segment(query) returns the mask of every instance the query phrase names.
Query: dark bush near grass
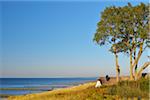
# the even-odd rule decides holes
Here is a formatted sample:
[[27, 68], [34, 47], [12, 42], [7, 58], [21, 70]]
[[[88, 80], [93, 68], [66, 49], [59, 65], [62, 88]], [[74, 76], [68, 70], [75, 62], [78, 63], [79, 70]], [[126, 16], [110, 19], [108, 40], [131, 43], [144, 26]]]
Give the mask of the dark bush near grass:
[[124, 81], [120, 82], [116, 85], [114, 85], [110, 87], [109, 86], [108, 93], [108, 94], [113, 95], [117, 95], [121, 97], [144, 97], [148, 98], [149, 94], [149, 79], [141, 79], [137, 81]]

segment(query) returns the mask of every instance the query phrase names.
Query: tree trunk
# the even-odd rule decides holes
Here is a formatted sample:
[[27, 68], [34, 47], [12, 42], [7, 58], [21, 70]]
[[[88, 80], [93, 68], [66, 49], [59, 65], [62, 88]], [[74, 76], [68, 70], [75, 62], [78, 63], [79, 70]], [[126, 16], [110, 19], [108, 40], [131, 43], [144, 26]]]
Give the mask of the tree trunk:
[[[134, 71], [134, 78], [136, 76], [137, 72], [138, 62], [135, 66]], [[134, 62], [136, 58], [136, 47], [134, 50]]]
[[150, 66], [150, 62], [148, 62], [144, 63], [144, 64], [139, 70], [136, 75], [136, 79], [138, 79], [142, 76], [141, 75], [142, 72], [145, 68], [150, 67], [149, 64]]
[[115, 56], [116, 68], [116, 81], [119, 82], [119, 77], [120, 71], [118, 63], [118, 56], [115, 52]]
[[[138, 64], [138, 63], [135, 65], [134, 72], [134, 77], [136, 81], [137, 70]], [[134, 50], [134, 62], [136, 58], [136, 47]]]
[[[134, 37], [134, 47], [133, 45], [134, 51], [134, 62], [136, 58], [136, 47], [137, 39], [138, 38]], [[138, 62], [135, 66], [134, 71], [134, 79], [135, 77], [137, 73]], [[133, 34], [136, 35], [136, 33]]]
[[130, 80], [133, 80], [134, 79], [133, 74], [132, 61], [132, 50], [130, 50]]
[[[139, 60], [143, 52], [143, 43], [140, 44], [140, 49], [138, 53], [137, 58], [134, 61], [133, 63], [132, 66], [130, 66], [130, 71], [132, 70], [133, 71], [133, 70], [138, 63]], [[131, 77], [130, 77], [131, 80]], [[131, 72], [130, 73], [131, 73]], [[133, 73], [133, 72], [132, 72]], [[130, 75], [131, 75], [131, 74]]]

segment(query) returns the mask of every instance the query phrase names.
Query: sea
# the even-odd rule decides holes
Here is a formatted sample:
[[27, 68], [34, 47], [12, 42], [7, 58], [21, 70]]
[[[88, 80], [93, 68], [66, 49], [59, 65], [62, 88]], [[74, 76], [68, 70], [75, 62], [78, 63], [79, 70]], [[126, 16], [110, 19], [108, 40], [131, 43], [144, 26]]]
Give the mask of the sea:
[[88, 82], [93, 81], [97, 80], [96, 79], [96, 77], [91, 77], [93, 78], [0, 78], [0, 95], [21, 95], [33, 93], [37, 93], [45, 91], [50, 91], [56, 89], [68, 87], [74, 86]]

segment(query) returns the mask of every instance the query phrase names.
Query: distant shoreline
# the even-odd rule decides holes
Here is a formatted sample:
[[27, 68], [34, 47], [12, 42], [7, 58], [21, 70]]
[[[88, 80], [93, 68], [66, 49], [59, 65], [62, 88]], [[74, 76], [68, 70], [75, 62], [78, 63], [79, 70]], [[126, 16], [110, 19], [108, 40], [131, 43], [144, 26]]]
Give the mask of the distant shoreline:
[[[8, 97], [12, 97], [19, 96], [17, 97], [22, 96], [30, 95], [34, 94], [32, 95], [37, 94], [44, 93], [48, 92], [57, 91], [68, 89], [75, 88], [82, 85], [88, 84], [92, 82], [93, 82], [95, 81], [91, 81], [83, 83], [82, 83], [78, 85], [70, 86], [59, 88], [57, 88], [49, 90], [40, 90], [40, 88], [39, 91], [42, 91], [38, 93], [33, 93], [21, 95], [11, 95], [7, 94], [9, 95], [5, 94], [0, 94], [0, 98], [5, 99], [10, 98]], [[19, 90], [17, 91], [22, 90], [38, 90], [38, 89], [34, 88], [0, 88], [0, 90]]]
[[[57, 82], [61, 84], [57, 84], [53, 85], [53, 84], [48, 85], [48, 84], [45, 86], [41, 85], [41, 86], [21, 87], [16, 87], [18, 88], [14, 87], [2, 87], [1, 85], [0, 89], [1, 93], [4, 93], [1, 91], [8, 91], [6, 90], [14, 92], [12, 91], [19, 91], [17, 92], [22, 91], [31, 91], [31, 92], [31, 93], [22, 94], [18, 95], [7, 94], [0, 94], [0, 98], [7, 98], [11, 96], [19, 96], [31, 94], [40, 93], [47, 92], [60, 89], [73, 87], [76, 86], [89, 82], [93, 81], [92, 80], [96, 80], [96, 78], [94, 78], [91, 80], [89, 79], [91, 78], [33, 78], [34, 79], [38, 79], [37, 81], [40, 79], [47, 79], [47, 80], [51, 79], [55, 79], [60, 80], [64, 79], [67, 80], [65, 79], [73, 80], [70, 84], [60, 83], [64, 81], [62, 81], [58, 82], [60, 81]], [[22, 78], [24, 79], [28, 79], [30, 80], [31, 78]], [[38, 91], [34, 93], [32, 93], [32, 92], [32, 91]], [[45, 82], [41, 81], [43, 85], [43, 83]], [[10, 79], [8, 78], [7, 78], [8, 80]], [[14, 78], [17, 79], [19, 78]], [[80, 79], [81, 79], [81, 83], [80, 80]], [[20, 79], [22, 79], [21, 77]], [[87, 80], [88, 79], [90, 80]], [[48, 88], [45, 88], [46, 87]]]
[[33, 97], [37, 95], [40, 96], [49, 94], [53, 94], [61, 92], [71, 92], [79, 90], [82, 90], [88, 88], [90, 86], [94, 86], [95, 84], [95, 82], [86, 82], [75, 86], [71, 86], [63, 88], [60, 88], [49, 91], [47, 91], [39, 93], [28, 94], [24, 95], [17, 96], [13, 96], [7, 97], [11, 100], [13, 98], [19, 98], [19, 99], [16, 100], [19, 100], [20, 99], [21, 96], [21, 98], [24, 97], [22, 98], [26, 97], [24, 98], [28, 97], [26, 98], [30, 97], [28, 98]]
[[[94, 81], [87, 81], [87, 82], [81, 83], [77, 85], [73, 85], [73, 86], [66, 86], [66, 87], [62, 87], [62, 88], [55, 88], [56, 89], [46, 90], [46, 91], [42, 91], [38, 93], [30, 93], [30, 94], [24, 94], [24, 95], [16, 95], [16, 97], [18, 96], [19, 98], [20, 96], [28, 96], [28, 95], [32, 95], [33, 94], [34, 95], [34, 94], [48, 93], [48, 92], [52, 92], [53, 93], [53, 91], [56, 91], [57, 92], [58, 91], [59, 92], [59, 91], [62, 91], [67, 89], [68, 90], [69, 89], [69, 90], [73, 88], [74, 89], [74, 88], [78, 88], [78, 87], [83, 86], [83, 87], [88, 84], [89, 86], [88, 87], [91, 86], [91, 82], [93, 86], [96, 84], [96, 79], [99, 79], [97, 78], [95, 79]], [[110, 77], [113, 80], [112, 84], [114, 84], [114, 81], [115, 81], [115, 77]], [[101, 78], [103, 80], [103, 83], [105, 81], [105, 77], [98, 77]], [[27, 88], [25, 90], [28, 90], [29, 89], [29, 90], [34, 90], [34, 88]], [[122, 79], [129, 76], [123, 76], [121, 77]], [[106, 81], [105, 84], [107, 85], [107, 84], [111, 84], [111, 83], [107, 83]], [[8, 95], [8, 98], [10, 96], [15, 97], [11, 95]], [[24, 88], [22, 88], [23, 90]], [[19, 88], [18, 90], [20, 90]], [[90, 85], [89, 84], [90, 84]], [[13, 90], [13, 89], [12, 90]], [[17, 89], [16, 89], [17, 90]]]

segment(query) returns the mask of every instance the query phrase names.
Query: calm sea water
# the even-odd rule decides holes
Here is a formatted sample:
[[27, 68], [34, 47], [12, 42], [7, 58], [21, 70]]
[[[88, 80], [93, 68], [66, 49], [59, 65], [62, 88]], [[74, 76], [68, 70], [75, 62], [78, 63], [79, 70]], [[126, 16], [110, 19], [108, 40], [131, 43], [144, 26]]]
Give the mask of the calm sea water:
[[[0, 94], [15, 95], [19, 95], [32, 93], [36, 93], [44, 91], [46, 91], [54, 89], [67, 87], [81, 84], [87, 82], [96, 80], [96, 78], [0, 78], [0, 88], [9, 88], [6, 90], [0, 90]], [[13, 87], [13, 89], [16, 88], [18, 89], [16, 90], [11, 90]], [[27, 90], [22, 90], [22, 88], [24, 88]], [[20, 87], [20, 90], [17, 90], [19, 89]], [[10, 87], [11, 89], [9, 89]], [[33, 89], [34, 87], [34, 91]]]

